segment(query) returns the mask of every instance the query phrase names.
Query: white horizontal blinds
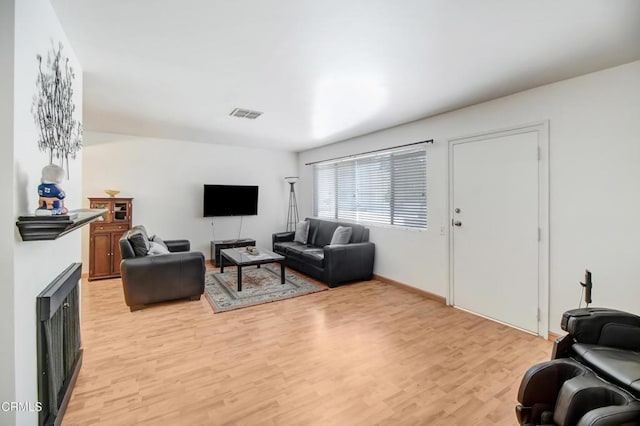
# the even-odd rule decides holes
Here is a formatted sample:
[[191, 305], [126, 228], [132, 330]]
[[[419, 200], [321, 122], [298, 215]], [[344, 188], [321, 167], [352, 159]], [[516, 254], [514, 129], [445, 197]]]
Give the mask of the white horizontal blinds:
[[424, 149], [420, 151], [394, 153], [392, 156], [392, 173], [393, 177], [392, 200], [393, 224], [403, 226], [421, 228], [427, 228], [426, 177], [426, 153]]
[[391, 163], [389, 154], [383, 154], [374, 156], [361, 158], [354, 161], [357, 180], [357, 197], [358, 213], [356, 219], [358, 221], [388, 224], [391, 224], [391, 207], [390, 203], [391, 189]]
[[356, 156], [344, 160], [314, 164], [314, 216], [359, 222], [368, 222], [419, 228], [427, 228], [426, 183], [426, 154], [425, 145], [416, 147], [391, 150], [366, 155]]
[[337, 218], [346, 220], [357, 221], [358, 206], [357, 193], [357, 182], [356, 169], [352, 161], [345, 161], [336, 164], [337, 191], [336, 195], [337, 203]]
[[318, 165], [314, 166], [314, 206], [313, 213], [315, 217], [330, 219], [336, 219], [336, 189], [335, 162], [334, 164]]

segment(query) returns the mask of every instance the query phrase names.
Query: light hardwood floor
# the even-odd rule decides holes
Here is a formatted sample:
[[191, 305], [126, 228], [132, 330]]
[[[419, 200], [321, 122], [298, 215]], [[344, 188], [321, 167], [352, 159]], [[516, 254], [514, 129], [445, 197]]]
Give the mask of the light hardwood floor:
[[120, 279], [82, 282], [83, 302], [82, 320], [84, 363], [63, 422], [67, 425], [211, 425], [228, 424], [251, 425], [359, 425], [382, 424], [467, 425], [516, 424], [514, 410], [518, 385], [523, 372], [534, 363], [549, 359], [551, 342], [440, 304], [394, 286], [377, 281], [353, 284], [306, 296], [215, 315], [206, 300], [163, 303], [131, 314], [124, 303]]

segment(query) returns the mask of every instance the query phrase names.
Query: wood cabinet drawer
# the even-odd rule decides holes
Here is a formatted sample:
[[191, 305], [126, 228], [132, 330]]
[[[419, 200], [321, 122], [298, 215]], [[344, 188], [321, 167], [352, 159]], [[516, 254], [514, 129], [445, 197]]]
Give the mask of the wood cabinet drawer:
[[128, 224], [102, 224], [98, 223], [96, 224], [92, 224], [94, 233], [95, 232], [104, 232], [125, 231], [129, 229], [129, 228]]

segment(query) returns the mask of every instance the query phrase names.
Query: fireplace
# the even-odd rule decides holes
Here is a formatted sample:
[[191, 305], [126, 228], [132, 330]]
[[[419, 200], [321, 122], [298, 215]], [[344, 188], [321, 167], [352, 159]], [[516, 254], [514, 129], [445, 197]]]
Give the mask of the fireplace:
[[79, 303], [79, 283], [81, 272], [81, 263], [73, 263], [54, 280], [38, 295], [37, 300], [38, 392], [38, 399], [42, 406], [39, 416], [39, 425], [60, 425], [80, 368], [82, 360], [82, 352], [80, 334]]

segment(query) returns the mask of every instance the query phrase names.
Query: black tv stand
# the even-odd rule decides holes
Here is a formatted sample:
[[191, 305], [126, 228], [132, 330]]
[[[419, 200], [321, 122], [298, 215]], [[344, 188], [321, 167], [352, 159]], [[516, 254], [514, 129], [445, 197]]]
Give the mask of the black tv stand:
[[211, 261], [216, 267], [220, 266], [221, 261], [225, 261], [224, 265], [229, 266], [233, 264], [226, 259], [222, 258], [221, 259], [220, 250], [230, 248], [251, 246], [255, 246], [256, 243], [254, 239], [246, 238], [239, 239], [211, 241]]

